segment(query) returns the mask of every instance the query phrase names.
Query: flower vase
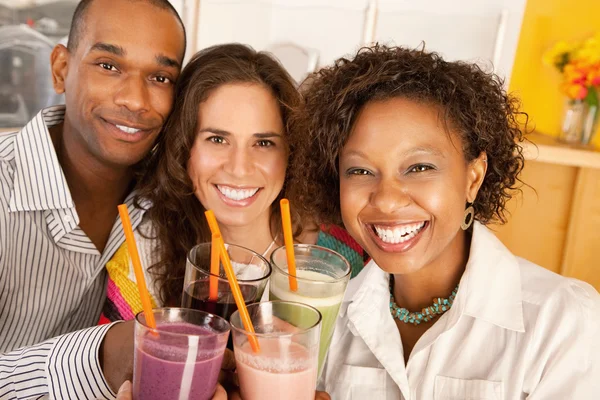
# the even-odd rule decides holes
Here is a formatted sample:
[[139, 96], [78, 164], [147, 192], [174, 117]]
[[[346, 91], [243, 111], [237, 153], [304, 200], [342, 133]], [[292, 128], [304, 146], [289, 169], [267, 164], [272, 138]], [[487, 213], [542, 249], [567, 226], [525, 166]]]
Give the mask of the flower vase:
[[560, 138], [561, 141], [572, 144], [580, 143], [583, 135], [583, 131], [585, 108], [585, 103], [581, 100], [574, 100], [568, 99], [565, 103], [562, 122], [562, 126]]
[[597, 130], [599, 115], [598, 105], [587, 105], [586, 103], [587, 107], [586, 115], [585, 117], [583, 133], [581, 142], [585, 145], [590, 145], [593, 137]]
[[583, 100], [574, 100], [570, 99], [566, 101], [562, 124], [561, 134], [560, 139], [565, 142], [571, 144], [581, 144], [588, 145], [590, 142], [595, 131], [599, 114], [597, 105], [590, 105]]

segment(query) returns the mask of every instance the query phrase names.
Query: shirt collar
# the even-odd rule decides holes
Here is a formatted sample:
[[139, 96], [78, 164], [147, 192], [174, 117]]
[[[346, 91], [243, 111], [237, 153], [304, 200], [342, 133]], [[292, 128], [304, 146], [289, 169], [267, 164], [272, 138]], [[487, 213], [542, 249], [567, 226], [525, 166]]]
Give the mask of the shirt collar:
[[455, 305], [465, 314], [489, 322], [506, 329], [520, 332], [524, 332], [521, 277], [518, 259], [511, 253], [493, 233], [482, 224], [475, 221], [474, 225], [469, 258], [465, 272], [461, 279]]
[[49, 128], [63, 122], [65, 113], [65, 106], [54, 106], [42, 110], [24, 127], [19, 131], [15, 137], [14, 154], [15, 170], [12, 191], [9, 206], [10, 212], [21, 211], [37, 211], [59, 209], [74, 208], [74, 203], [56, 153], [54, 146], [50, 137]]
[[[497, 239], [495, 235], [479, 222], [474, 222], [469, 259], [464, 273], [460, 281], [459, 290], [452, 309], [448, 312], [449, 322], [446, 326], [450, 328], [463, 314], [489, 322], [503, 328], [520, 332], [524, 332], [520, 271], [517, 258]], [[389, 300], [389, 275], [381, 270], [372, 260], [355, 279], [350, 281], [340, 312], [341, 316], [345, 315], [349, 307], [356, 309], [369, 309]]]

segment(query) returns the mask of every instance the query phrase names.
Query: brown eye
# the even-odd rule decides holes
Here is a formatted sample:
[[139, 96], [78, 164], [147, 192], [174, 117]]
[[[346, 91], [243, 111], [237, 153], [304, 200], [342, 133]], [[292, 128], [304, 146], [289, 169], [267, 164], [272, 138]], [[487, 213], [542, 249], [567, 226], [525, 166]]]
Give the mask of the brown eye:
[[155, 79], [156, 82], [161, 83], [172, 83], [171, 79], [167, 77], [163, 76], [156, 76]]
[[223, 137], [219, 136], [212, 136], [208, 138], [207, 139], [207, 140], [213, 143], [217, 144], [221, 144], [225, 143], [225, 141]]
[[257, 143], [258, 146], [261, 147], [271, 147], [275, 145], [275, 144], [273, 141], [269, 140], [259, 140]]
[[112, 71], [115, 71], [116, 73], [117, 70], [115, 66], [111, 64], [107, 63], [99, 63], [98, 65], [102, 68], [108, 71], [114, 72]]
[[359, 168], [355, 168], [348, 170], [346, 174], [350, 176], [350, 175], [361, 176], [366, 176], [371, 174], [368, 170]]
[[429, 170], [433, 170], [434, 169], [432, 166], [425, 164], [419, 164], [411, 167], [408, 172], [410, 173], [414, 173], [425, 172]]

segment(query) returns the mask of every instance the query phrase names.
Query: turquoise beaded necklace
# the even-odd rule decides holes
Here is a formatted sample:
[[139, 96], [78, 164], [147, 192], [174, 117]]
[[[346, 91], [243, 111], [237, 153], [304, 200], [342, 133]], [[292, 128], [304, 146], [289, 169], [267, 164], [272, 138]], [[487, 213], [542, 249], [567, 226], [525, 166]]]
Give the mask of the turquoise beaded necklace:
[[389, 305], [392, 316], [399, 321], [416, 325], [433, 320], [437, 316], [443, 314], [451, 308], [455, 299], [459, 287], [458, 284], [451, 294], [448, 299], [442, 298], [433, 298], [433, 305], [428, 307], [423, 308], [420, 312], [411, 312], [404, 308], [398, 306], [395, 302], [393, 295], [393, 281], [391, 278], [390, 283], [390, 301]]

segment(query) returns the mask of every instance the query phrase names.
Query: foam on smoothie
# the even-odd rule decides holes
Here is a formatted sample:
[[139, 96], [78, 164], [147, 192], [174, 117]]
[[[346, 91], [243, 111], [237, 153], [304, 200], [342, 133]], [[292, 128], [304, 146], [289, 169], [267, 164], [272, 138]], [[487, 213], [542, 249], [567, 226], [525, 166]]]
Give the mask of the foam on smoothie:
[[[330, 296], [322, 296], [326, 293], [320, 293], [316, 290], [311, 290], [303, 289], [303, 282], [298, 280], [299, 292], [306, 293], [303, 295], [289, 291], [289, 287], [281, 288], [281, 285], [288, 285], [288, 279], [286, 276], [285, 279], [272, 279], [270, 285], [270, 290], [273, 295], [281, 300], [298, 302], [311, 305], [316, 308], [321, 308], [339, 306], [342, 301], [344, 296], [343, 292]], [[323, 282], [334, 282], [336, 279], [328, 275], [313, 271], [307, 270], [297, 270], [297, 278]]]
[[311, 352], [300, 344], [289, 342], [283, 346], [289, 345], [290, 355], [283, 351], [281, 345], [264, 339], [261, 343], [261, 354], [253, 354], [247, 342], [240, 347], [236, 348], [235, 354], [241, 394], [245, 400], [310, 400], [314, 399], [317, 377], [317, 364], [315, 350]]
[[292, 342], [292, 339], [286, 340], [280, 337], [276, 342], [268, 340], [260, 340], [260, 353], [254, 353], [248, 342], [244, 343], [240, 348], [236, 349], [235, 355], [236, 361], [240, 362], [247, 365], [252, 368], [274, 373], [293, 373], [302, 371], [313, 368], [315, 364], [314, 358], [311, 359], [310, 354], [307, 348], [297, 343]]
[[255, 264], [248, 264], [240, 263], [232, 261], [232, 266], [237, 279], [240, 280], [256, 280], [262, 278], [265, 274], [264, 269], [259, 266]]

